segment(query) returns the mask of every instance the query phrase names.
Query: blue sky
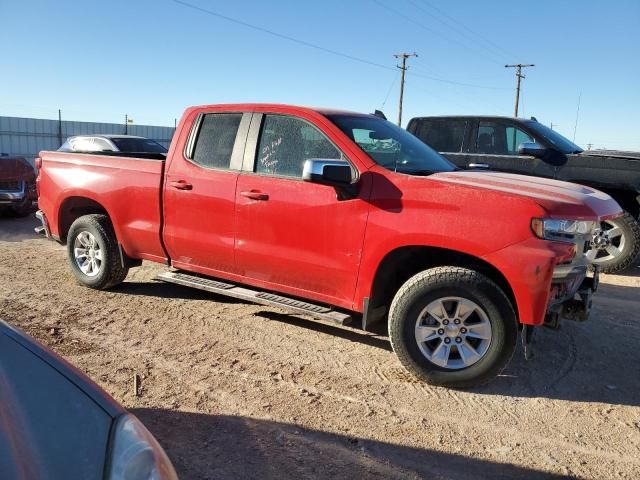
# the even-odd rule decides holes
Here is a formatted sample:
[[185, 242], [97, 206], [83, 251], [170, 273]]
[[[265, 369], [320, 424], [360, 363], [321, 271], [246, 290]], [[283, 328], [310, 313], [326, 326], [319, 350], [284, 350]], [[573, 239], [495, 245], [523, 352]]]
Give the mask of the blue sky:
[[587, 146], [640, 150], [640, 1], [540, 0], [535, 2], [438, 0], [248, 1], [182, 0], [193, 5], [308, 43], [377, 64], [359, 62], [258, 31], [167, 0], [59, 1], [29, 0], [0, 0], [0, 114], [54, 119], [61, 107], [64, 119], [115, 122], [122, 120], [126, 112], [136, 123], [170, 125], [187, 105], [252, 101], [328, 106], [368, 112], [381, 107], [391, 120], [397, 118], [398, 82], [393, 53], [417, 51], [419, 58], [409, 60], [403, 119], [405, 124], [412, 116], [438, 114], [513, 114], [514, 70], [504, 68], [504, 63], [535, 63], [537, 67], [526, 70], [520, 110], [521, 116], [534, 116], [572, 139], [578, 99], [581, 94], [576, 143]]

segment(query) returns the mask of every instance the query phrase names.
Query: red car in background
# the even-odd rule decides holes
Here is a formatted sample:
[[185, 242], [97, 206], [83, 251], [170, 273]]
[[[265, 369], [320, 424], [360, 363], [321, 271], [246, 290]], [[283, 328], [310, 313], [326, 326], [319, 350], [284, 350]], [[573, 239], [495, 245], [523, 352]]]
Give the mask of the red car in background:
[[22, 157], [0, 155], [0, 213], [8, 211], [18, 216], [25, 216], [32, 212], [34, 202], [38, 200], [35, 185], [36, 174], [34, 169], [28, 161]]

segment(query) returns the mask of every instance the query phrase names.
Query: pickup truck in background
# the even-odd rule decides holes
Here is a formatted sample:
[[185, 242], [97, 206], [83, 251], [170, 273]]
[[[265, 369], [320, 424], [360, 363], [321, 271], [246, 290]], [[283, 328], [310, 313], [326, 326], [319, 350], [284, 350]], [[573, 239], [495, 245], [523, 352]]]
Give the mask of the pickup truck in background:
[[7, 211], [17, 216], [23, 217], [33, 212], [33, 204], [37, 197], [35, 186], [36, 174], [35, 170], [25, 158], [6, 155], [0, 155], [0, 213]]
[[600, 267], [602, 272], [611, 273], [623, 271], [634, 264], [640, 250], [640, 152], [629, 152], [598, 150], [585, 151], [555, 131], [533, 119], [487, 116], [414, 117], [407, 126], [408, 130], [462, 169], [479, 168], [558, 179], [589, 186], [605, 192], [615, 199], [624, 210], [624, 216], [603, 221], [600, 230], [593, 239], [592, 248], [588, 255], [591, 261]]
[[586, 250], [600, 221], [618, 218], [622, 213], [617, 203], [605, 194], [589, 187], [510, 174], [462, 171], [408, 132], [376, 116], [334, 110], [263, 104], [206, 105], [185, 110], [165, 161], [41, 151], [37, 163], [41, 230], [67, 246], [70, 268], [82, 285], [102, 290], [122, 283], [129, 269], [145, 259], [172, 267], [158, 279], [287, 309], [343, 324], [359, 317], [365, 330], [386, 318], [391, 343], [401, 363], [418, 377], [433, 384], [461, 387], [483, 383], [498, 374], [511, 358], [520, 331], [527, 346], [535, 325], [557, 326], [560, 318], [586, 319], [597, 284], [597, 272], [588, 276]]

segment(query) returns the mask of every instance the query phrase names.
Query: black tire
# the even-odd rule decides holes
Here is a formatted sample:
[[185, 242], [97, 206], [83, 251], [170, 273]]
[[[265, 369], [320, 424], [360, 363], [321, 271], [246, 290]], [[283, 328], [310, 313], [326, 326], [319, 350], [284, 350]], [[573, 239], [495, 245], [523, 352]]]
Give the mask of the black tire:
[[[452, 387], [469, 387], [483, 384], [498, 375], [511, 359], [517, 342], [518, 326], [513, 306], [502, 290], [486, 276], [473, 270], [451, 266], [444, 266], [423, 271], [412, 277], [399, 289], [392, 302], [389, 314], [389, 334], [393, 349], [402, 365], [420, 379], [430, 384]], [[415, 336], [415, 328], [421, 312], [432, 302], [445, 297], [459, 297], [473, 302], [485, 312], [491, 327], [491, 337], [488, 348], [481, 358], [471, 365], [457, 369], [450, 369], [432, 363], [421, 351]]]
[[[82, 285], [96, 289], [108, 289], [123, 282], [128, 273], [128, 267], [123, 267], [116, 236], [110, 221], [107, 215], [93, 214], [80, 217], [74, 221], [69, 230], [67, 237], [67, 249], [69, 261], [74, 275]], [[89, 276], [82, 271], [76, 261], [74, 251], [75, 240], [82, 232], [88, 232], [94, 237], [98, 246], [102, 252], [102, 260], [97, 275]]]
[[595, 263], [600, 266], [600, 271], [604, 273], [619, 273], [633, 266], [636, 259], [640, 251], [640, 224], [637, 219], [633, 217], [630, 213], [625, 212], [624, 216], [610, 221], [619, 227], [622, 231], [625, 243], [625, 247], [621, 255], [610, 260], [606, 260], [598, 262], [596, 257]]

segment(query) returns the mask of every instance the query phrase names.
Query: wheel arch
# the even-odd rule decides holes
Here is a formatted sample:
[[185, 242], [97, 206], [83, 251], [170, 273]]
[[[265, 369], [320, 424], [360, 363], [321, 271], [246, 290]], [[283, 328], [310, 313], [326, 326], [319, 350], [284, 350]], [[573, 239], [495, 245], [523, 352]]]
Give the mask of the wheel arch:
[[61, 204], [58, 210], [58, 230], [61, 243], [66, 243], [68, 233], [70, 228], [74, 221], [82, 216], [92, 214], [104, 214], [114, 223], [106, 208], [98, 202], [88, 197], [80, 196], [68, 196]]
[[612, 197], [620, 206], [624, 210], [631, 214], [635, 219], [640, 219], [640, 193], [632, 190], [611, 188], [595, 185], [587, 185], [602, 191]]
[[449, 249], [438, 247], [414, 245], [399, 247], [387, 253], [379, 264], [372, 281], [367, 304], [367, 310], [372, 317], [371, 323], [387, 313], [392, 300], [396, 293], [405, 282], [414, 275], [427, 269], [440, 266], [455, 266], [475, 270], [485, 275], [501, 288], [511, 303], [515, 312], [518, 312], [517, 302], [513, 289], [505, 276], [497, 267], [486, 261], [473, 255]]

